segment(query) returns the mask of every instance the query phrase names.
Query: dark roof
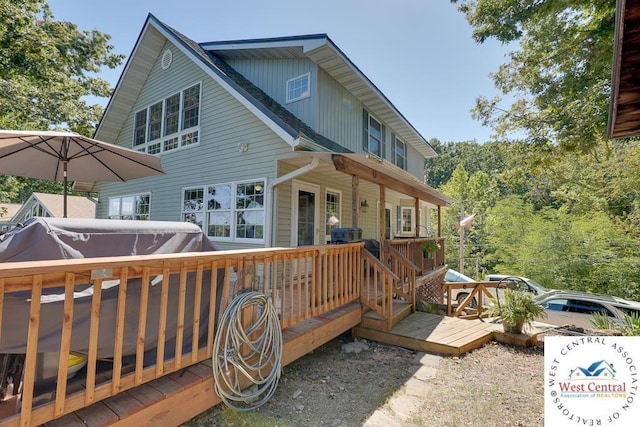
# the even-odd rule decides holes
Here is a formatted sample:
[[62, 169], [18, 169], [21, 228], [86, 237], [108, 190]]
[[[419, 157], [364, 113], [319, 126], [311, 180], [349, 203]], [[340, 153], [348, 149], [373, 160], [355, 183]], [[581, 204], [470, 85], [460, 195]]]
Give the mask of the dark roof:
[[233, 87], [255, 106], [277, 123], [294, 138], [303, 137], [333, 152], [351, 153], [352, 151], [333, 141], [319, 134], [259, 88], [244, 77], [226, 62], [212, 53], [206, 51], [197, 43], [161, 21], [156, 21], [168, 31], [174, 34], [179, 42], [198, 57], [213, 71]]
[[640, 135], [640, 79], [638, 75], [640, 71], [640, 0], [618, 0], [617, 5], [615, 42], [614, 49], [611, 98], [609, 114], [609, 120], [607, 132], [609, 137], [614, 138], [628, 137]]

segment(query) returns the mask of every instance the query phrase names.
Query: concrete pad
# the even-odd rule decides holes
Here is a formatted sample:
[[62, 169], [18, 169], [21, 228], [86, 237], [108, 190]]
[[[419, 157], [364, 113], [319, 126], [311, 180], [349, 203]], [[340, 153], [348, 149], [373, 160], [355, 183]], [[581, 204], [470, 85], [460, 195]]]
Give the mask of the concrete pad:
[[421, 380], [414, 378], [410, 378], [406, 383], [406, 394], [410, 396], [415, 396], [423, 398], [427, 395], [432, 388], [431, 384]]
[[386, 412], [382, 410], [377, 410], [361, 425], [364, 427], [402, 427], [402, 425], [393, 415]]
[[442, 356], [424, 353], [418, 353], [415, 358], [419, 358], [418, 362], [423, 365], [437, 367], [442, 359]]
[[418, 379], [424, 381], [435, 378], [436, 377], [437, 371], [435, 367], [429, 366], [421, 366], [413, 375], [413, 377]]
[[405, 394], [394, 397], [390, 400], [389, 405], [395, 414], [401, 418], [405, 419], [410, 417], [420, 409], [422, 402], [419, 398]]

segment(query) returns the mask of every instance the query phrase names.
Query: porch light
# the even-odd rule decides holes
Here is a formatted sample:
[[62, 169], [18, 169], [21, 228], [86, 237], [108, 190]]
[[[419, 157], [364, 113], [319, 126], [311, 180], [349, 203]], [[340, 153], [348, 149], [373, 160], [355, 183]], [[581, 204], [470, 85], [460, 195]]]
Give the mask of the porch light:
[[369, 205], [366, 199], [360, 201], [360, 211], [363, 213], [367, 213], [369, 206]]

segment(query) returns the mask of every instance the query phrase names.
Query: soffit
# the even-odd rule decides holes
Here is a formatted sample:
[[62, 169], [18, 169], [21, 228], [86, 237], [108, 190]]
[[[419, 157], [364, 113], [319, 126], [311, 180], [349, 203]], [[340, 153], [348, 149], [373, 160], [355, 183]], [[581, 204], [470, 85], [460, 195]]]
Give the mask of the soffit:
[[[314, 170], [331, 178], [339, 179], [343, 174], [356, 175], [362, 180], [379, 185], [383, 184], [387, 190], [391, 190], [412, 197], [416, 197], [435, 206], [449, 206], [453, 199], [428, 186], [412, 175], [387, 162], [362, 154], [349, 154], [325, 152], [297, 152], [288, 157], [280, 159], [284, 162], [298, 167], [302, 167], [310, 162], [312, 158], [318, 158], [320, 165]], [[343, 169], [341, 165], [346, 165], [347, 169]]]

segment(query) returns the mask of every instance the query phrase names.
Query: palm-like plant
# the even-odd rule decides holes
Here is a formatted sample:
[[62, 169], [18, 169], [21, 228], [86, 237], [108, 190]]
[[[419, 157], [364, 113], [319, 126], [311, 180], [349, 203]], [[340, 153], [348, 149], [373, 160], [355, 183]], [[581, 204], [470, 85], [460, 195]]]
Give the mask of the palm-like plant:
[[517, 290], [506, 289], [503, 300], [493, 300], [494, 304], [487, 309], [487, 314], [492, 317], [499, 317], [502, 321], [505, 332], [516, 333], [522, 333], [522, 329], [525, 324], [529, 326], [537, 318], [546, 316], [542, 306], [533, 300], [533, 296], [531, 293]]

